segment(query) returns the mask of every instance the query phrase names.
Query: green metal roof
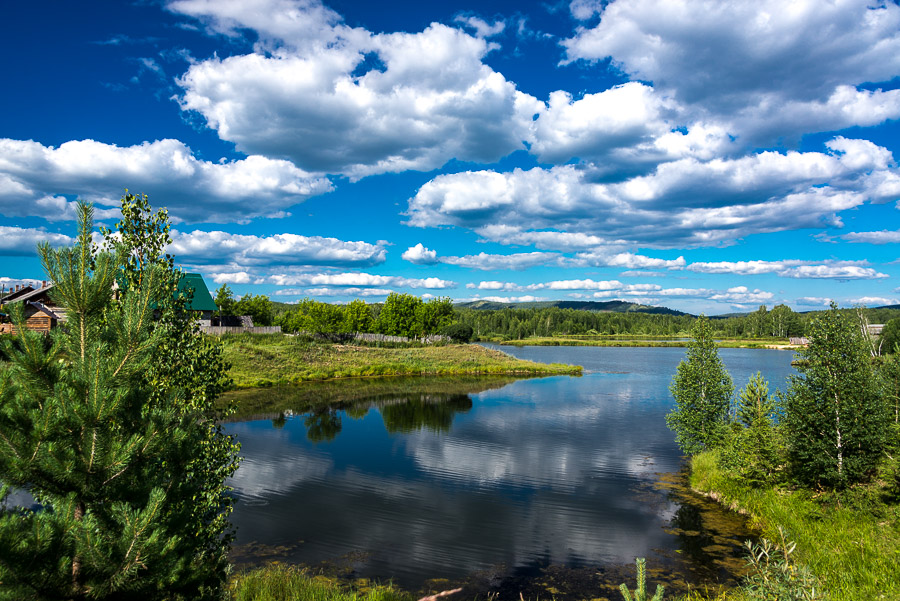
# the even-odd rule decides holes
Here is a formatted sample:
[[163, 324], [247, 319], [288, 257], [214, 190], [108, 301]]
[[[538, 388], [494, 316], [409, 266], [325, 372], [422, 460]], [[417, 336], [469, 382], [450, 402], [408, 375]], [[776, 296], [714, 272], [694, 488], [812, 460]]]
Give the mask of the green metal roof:
[[193, 289], [193, 296], [187, 307], [191, 311], [216, 311], [218, 308], [213, 299], [201, 275], [197, 273], [184, 273], [180, 279], [177, 286], [178, 293], [186, 294], [189, 289]]

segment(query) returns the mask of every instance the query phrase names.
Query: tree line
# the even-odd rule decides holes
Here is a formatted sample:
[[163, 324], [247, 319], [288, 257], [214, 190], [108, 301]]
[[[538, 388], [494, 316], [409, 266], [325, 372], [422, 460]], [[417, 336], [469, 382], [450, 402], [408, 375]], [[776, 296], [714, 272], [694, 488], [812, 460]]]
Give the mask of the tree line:
[[458, 324], [458, 316], [449, 297], [441, 297], [424, 300], [414, 295], [403, 293], [390, 293], [383, 303], [369, 304], [357, 298], [346, 304], [333, 304], [305, 298], [292, 305], [275, 305], [267, 296], [247, 294], [236, 300], [228, 284], [224, 284], [216, 291], [215, 302], [219, 309], [215, 315], [223, 317], [249, 315], [253, 320], [254, 325], [266, 326], [275, 325], [281, 326], [283, 332], [292, 333], [304, 332], [318, 334], [374, 333], [415, 339], [437, 334], [443, 334], [457, 341], [468, 342], [473, 335], [469, 328]]
[[[415, 338], [435, 334], [451, 334], [455, 340], [522, 340], [534, 337], [615, 335], [649, 337], [688, 337], [697, 321], [696, 316], [624, 312], [606, 312], [554, 307], [532, 308], [477, 309], [454, 307], [450, 298], [437, 298], [426, 301], [409, 294], [391, 293], [384, 303], [369, 304], [359, 299], [343, 305], [327, 303], [306, 298], [293, 305], [274, 303], [266, 296], [247, 294], [236, 301], [230, 288], [225, 283], [216, 291], [215, 300], [221, 316], [250, 315], [255, 325], [280, 325], [285, 332], [310, 332], [320, 334], [334, 334], [358, 332], [387, 334]], [[822, 311], [799, 313], [780, 303], [770, 309], [763, 305], [751, 313], [710, 318], [711, 334], [717, 338], [755, 339], [805, 337], [811, 321], [821, 315]], [[900, 309], [839, 309], [862, 328], [869, 323], [885, 323], [882, 336], [871, 339], [877, 354], [890, 354], [900, 338]]]
[[[459, 322], [471, 326], [477, 337], [499, 337], [507, 339], [522, 339], [533, 337], [608, 335], [655, 336], [668, 337], [688, 335], [697, 318], [690, 315], [674, 315], [637, 312], [603, 312], [553, 307], [538, 308], [508, 308], [496, 310], [457, 309]], [[801, 336], [805, 330], [806, 318], [785, 305], [778, 305], [770, 310], [762, 306], [755, 312], [746, 315], [723, 317], [714, 320], [712, 325], [716, 337], [756, 338]]]
[[[490, 310], [456, 308], [456, 321], [471, 327], [476, 339], [489, 339], [522, 340], [533, 337], [600, 336], [618, 335], [648, 337], [689, 337], [698, 319], [691, 315], [673, 315], [636, 312], [603, 312], [553, 307], [537, 308], [509, 308]], [[782, 339], [807, 336], [812, 321], [821, 316], [823, 311], [797, 313], [786, 305], [778, 305], [770, 309], [763, 305], [757, 310], [747, 314], [708, 318], [711, 335], [716, 338]], [[900, 309], [871, 309], [859, 308], [837, 310], [861, 328], [870, 323], [881, 323], [885, 325], [882, 335], [874, 341], [878, 354], [893, 352], [894, 342], [900, 342]]]

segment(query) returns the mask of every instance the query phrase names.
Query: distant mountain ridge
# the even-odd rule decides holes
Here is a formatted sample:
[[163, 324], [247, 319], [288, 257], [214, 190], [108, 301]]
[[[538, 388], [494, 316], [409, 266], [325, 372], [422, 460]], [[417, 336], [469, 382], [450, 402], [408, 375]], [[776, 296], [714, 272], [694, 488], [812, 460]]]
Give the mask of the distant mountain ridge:
[[555, 301], [513, 302], [501, 302], [482, 300], [454, 303], [455, 307], [479, 310], [498, 310], [508, 308], [531, 308], [536, 309], [552, 307], [563, 309], [570, 309], [600, 312], [635, 312], [653, 314], [673, 315], [680, 316], [690, 314], [665, 307], [658, 307], [618, 300], [606, 301], [573, 301], [561, 300]]

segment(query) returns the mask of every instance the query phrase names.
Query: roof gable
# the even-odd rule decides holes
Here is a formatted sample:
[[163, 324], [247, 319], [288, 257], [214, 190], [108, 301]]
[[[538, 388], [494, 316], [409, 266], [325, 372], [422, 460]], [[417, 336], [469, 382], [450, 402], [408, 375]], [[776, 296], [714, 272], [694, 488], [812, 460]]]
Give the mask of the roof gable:
[[186, 308], [193, 311], [217, 311], [218, 307], [214, 302], [206, 285], [201, 275], [197, 273], [184, 273], [179, 280], [177, 286], [177, 293], [181, 296], [186, 296], [189, 290], [193, 290], [193, 295]]

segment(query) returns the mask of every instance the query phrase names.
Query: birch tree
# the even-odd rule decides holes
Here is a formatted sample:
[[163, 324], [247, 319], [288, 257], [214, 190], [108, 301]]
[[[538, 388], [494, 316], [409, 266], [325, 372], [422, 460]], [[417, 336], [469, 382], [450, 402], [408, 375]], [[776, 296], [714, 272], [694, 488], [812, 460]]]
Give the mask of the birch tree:
[[886, 444], [887, 411], [881, 390], [872, 367], [871, 352], [858, 326], [832, 303], [831, 309], [812, 321], [808, 328], [809, 346], [799, 352], [801, 361], [797, 368], [799, 375], [792, 377], [786, 399], [786, 422], [791, 469], [797, 478], [809, 485], [817, 485], [840, 489], [862, 480], [874, 470]]

